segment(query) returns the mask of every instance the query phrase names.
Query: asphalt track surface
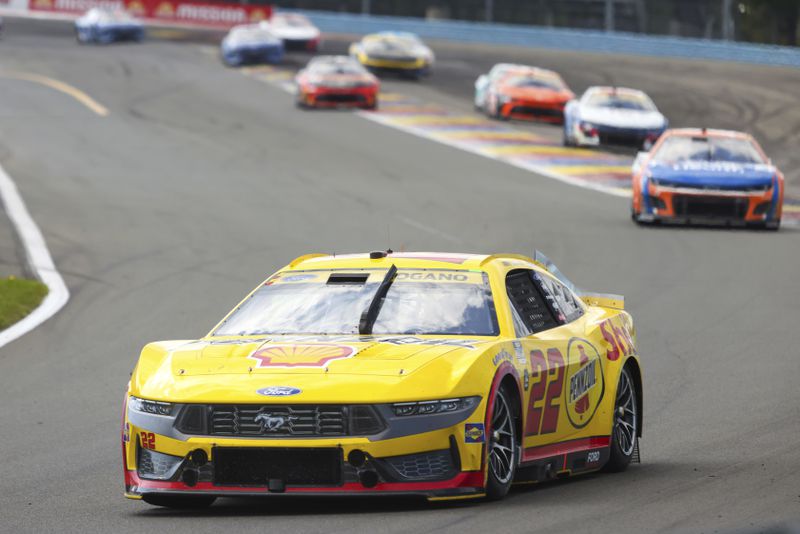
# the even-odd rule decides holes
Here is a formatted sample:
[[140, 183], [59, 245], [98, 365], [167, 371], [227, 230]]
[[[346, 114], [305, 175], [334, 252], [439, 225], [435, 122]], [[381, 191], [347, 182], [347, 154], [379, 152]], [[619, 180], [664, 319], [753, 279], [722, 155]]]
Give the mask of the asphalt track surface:
[[[800, 232], [790, 228], [775, 232], [635, 227], [628, 218], [628, 200], [569, 186], [504, 164], [421, 139], [344, 112], [296, 111], [287, 93], [226, 68], [196, 44], [152, 40], [141, 45], [77, 46], [64, 25], [7, 20], [0, 51], [2, 69], [39, 73], [77, 86], [109, 109], [108, 117], [99, 117], [67, 95], [31, 82], [0, 78], [0, 162], [17, 183], [73, 295], [69, 305], [42, 327], [0, 350], [0, 532], [534, 532], [716, 532], [761, 530], [775, 524], [800, 524], [800, 452], [798, 323]], [[294, 256], [313, 251], [360, 251], [385, 247], [412, 250], [547, 252], [576, 283], [592, 290], [622, 293], [636, 322], [645, 373], [645, 423], [641, 463], [618, 475], [599, 474], [515, 490], [502, 502], [433, 506], [414, 500], [346, 499], [222, 500], [203, 513], [170, 511], [123, 499], [119, 439], [120, 403], [140, 346], [153, 339], [201, 337], [245, 292]], [[564, 76], [575, 86], [613, 79], [648, 89], [678, 124], [700, 115], [716, 118], [715, 124], [742, 126], [729, 116], [742, 112], [757, 134], [783, 130], [766, 143], [779, 165], [797, 162], [796, 145], [800, 72], [740, 65], [515, 50], [512, 54], [581, 70]], [[468, 80], [489, 63], [506, 58], [509, 49], [437, 48], [441, 63], [433, 79], [422, 83], [387, 80], [385, 87], [467, 108], [469, 91], [449, 78]]]

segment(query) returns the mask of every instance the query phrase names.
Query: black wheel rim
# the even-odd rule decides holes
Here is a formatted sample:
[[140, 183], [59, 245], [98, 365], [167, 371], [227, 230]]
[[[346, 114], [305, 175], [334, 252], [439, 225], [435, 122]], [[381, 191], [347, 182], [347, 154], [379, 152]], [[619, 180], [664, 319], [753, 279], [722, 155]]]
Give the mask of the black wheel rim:
[[637, 434], [637, 411], [635, 387], [626, 368], [621, 374], [620, 381], [617, 393], [615, 411], [614, 434], [615, 440], [621, 452], [626, 456], [632, 455], [634, 450]]
[[492, 473], [497, 481], [502, 484], [510, 482], [514, 472], [516, 457], [516, 445], [513, 420], [509, 405], [503, 393], [499, 392], [496, 397], [491, 422], [491, 433], [489, 441], [489, 463]]

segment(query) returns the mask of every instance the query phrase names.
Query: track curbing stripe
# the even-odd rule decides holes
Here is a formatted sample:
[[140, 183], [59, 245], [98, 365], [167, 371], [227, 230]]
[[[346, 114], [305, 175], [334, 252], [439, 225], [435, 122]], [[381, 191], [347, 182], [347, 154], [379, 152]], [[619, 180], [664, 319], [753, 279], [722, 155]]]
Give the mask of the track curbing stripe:
[[0, 332], [0, 347], [14, 341], [46, 321], [58, 312], [69, 301], [69, 291], [61, 275], [56, 268], [39, 227], [31, 216], [22, 198], [16, 185], [0, 165], [0, 198], [25, 250], [27, 264], [36, 275], [48, 288], [48, 293], [40, 305], [23, 319]]

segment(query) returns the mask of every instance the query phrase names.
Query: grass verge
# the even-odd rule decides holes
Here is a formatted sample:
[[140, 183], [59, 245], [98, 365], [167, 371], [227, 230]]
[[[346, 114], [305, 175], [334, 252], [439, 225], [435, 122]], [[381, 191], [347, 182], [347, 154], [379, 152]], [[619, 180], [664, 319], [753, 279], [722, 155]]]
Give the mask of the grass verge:
[[48, 287], [36, 280], [20, 279], [11, 276], [0, 280], [0, 330], [4, 330], [26, 316], [40, 304], [48, 292]]

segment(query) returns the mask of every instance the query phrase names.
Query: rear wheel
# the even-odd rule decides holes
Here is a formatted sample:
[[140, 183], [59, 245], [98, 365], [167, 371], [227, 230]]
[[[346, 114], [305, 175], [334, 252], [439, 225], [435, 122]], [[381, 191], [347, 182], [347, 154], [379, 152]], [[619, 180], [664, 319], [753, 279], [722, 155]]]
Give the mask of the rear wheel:
[[518, 459], [518, 447], [513, 410], [512, 409], [511, 398], [502, 386], [495, 396], [492, 416], [487, 435], [487, 465], [488, 473], [486, 491], [487, 498], [491, 500], [500, 499], [508, 493], [515, 475]]
[[197, 509], [209, 507], [217, 499], [214, 496], [172, 495], [146, 494], [141, 498], [146, 502], [152, 505], [180, 509]]
[[620, 375], [613, 416], [613, 422], [610, 446], [610, 458], [604, 469], [613, 472], [619, 472], [625, 470], [632, 460], [638, 441], [638, 409], [636, 386], [628, 369], [624, 368]]

